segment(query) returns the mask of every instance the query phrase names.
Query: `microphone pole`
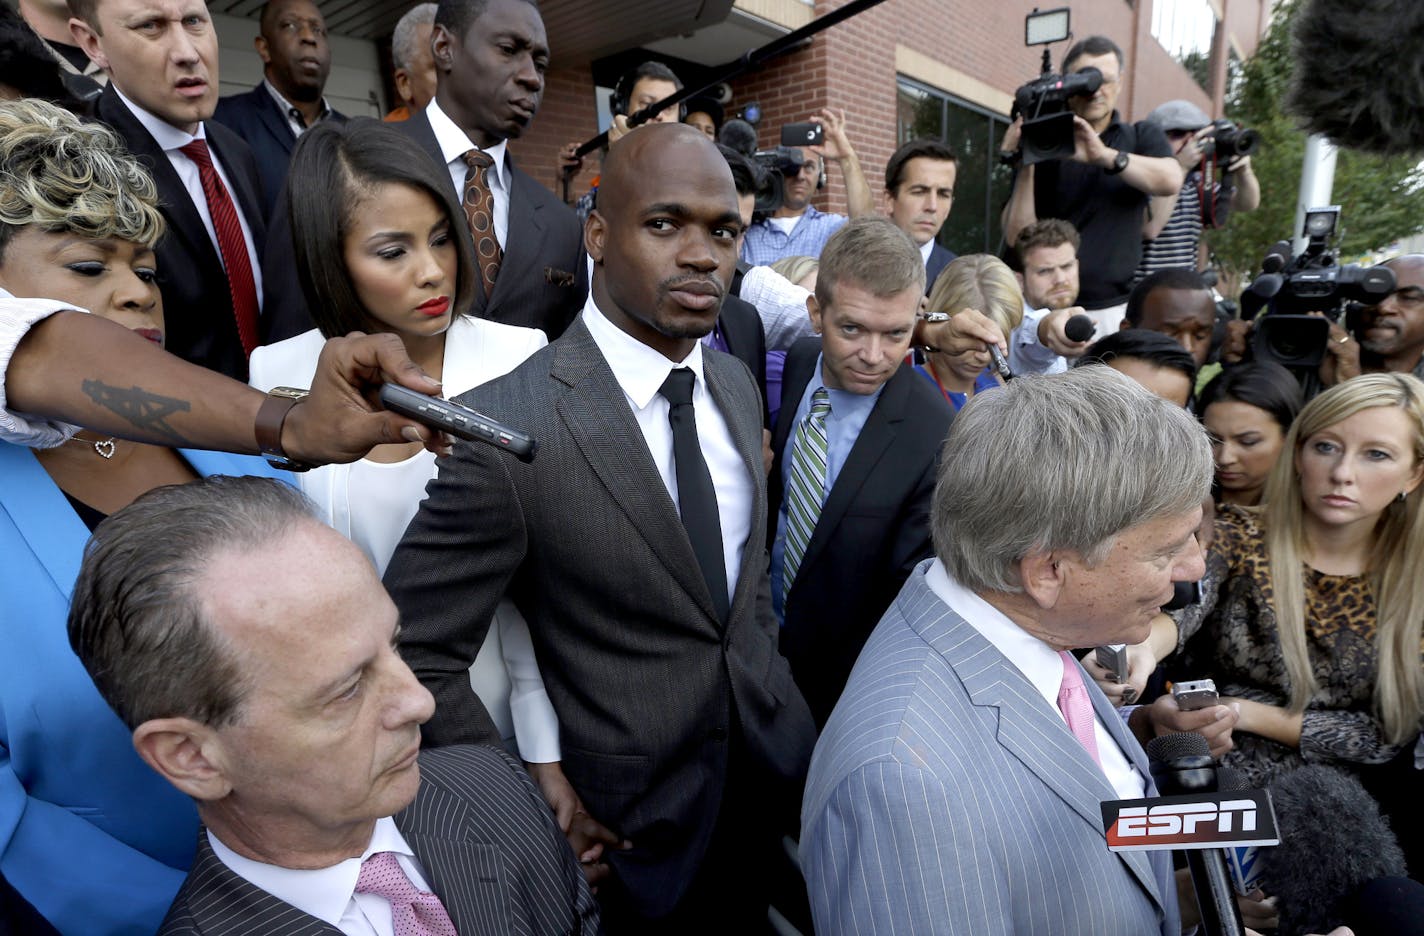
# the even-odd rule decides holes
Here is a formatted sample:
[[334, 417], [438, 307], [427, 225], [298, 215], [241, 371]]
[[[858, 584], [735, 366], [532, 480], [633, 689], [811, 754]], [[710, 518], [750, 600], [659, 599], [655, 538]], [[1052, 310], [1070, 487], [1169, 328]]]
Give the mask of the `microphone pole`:
[[[680, 104], [709, 90], [722, 83], [761, 66], [771, 60], [792, 50], [818, 33], [879, 4], [885, 0], [853, 0], [844, 6], [829, 12], [794, 31], [748, 52], [716, 69], [711, 77], [698, 86], [689, 85], [629, 116], [628, 123], [630, 128], [640, 125], [668, 107]], [[606, 145], [609, 132], [605, 131], [582, 143], [573, 154], [580, 158]], [[567, 167], [562, 170], [563, 201], [568, 202], [570, 180], [575, 170]]]

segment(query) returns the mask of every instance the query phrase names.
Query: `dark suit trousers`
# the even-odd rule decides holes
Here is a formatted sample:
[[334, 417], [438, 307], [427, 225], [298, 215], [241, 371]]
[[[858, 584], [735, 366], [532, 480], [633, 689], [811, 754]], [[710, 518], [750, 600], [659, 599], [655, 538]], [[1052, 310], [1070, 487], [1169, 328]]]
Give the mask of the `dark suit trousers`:
[[606, 936], [629, 934], [683, 934], [707, 932], [732, 933], [741, 936], [772, 933], [768, 920], [768, 905], [774, 905], [808, 934], [812, 929], [804, 881], [783, 850], [782, 837], [797, 834], [802, 784], [790, 785], [758, 768], [747, 750], [739, 724], [735, 718], [729, 743], [727, 777], [720, 811], [705, 857], [685, 896], [670, 915], [652, 920], [637, 915], [618, 879], [600, 885], [598, 896]]

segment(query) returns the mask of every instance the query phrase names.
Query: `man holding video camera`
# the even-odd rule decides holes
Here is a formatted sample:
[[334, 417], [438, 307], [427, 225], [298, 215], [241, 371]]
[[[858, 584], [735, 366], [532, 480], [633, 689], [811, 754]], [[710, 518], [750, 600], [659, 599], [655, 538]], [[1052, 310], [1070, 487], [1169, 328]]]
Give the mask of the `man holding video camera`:
[[1159, 127], [1165, 134], [1186, 177], [1178, 194], [1154, 197], [1144, 234], [1143, 255], [1133, 284], [1156, 271], [1171, 268], [1203, 269], [1199, 248], [1205, 227], [1224, 228], [1231, 211], [1253, 212], [1260, 203], [1260, 185], [1252, 170], [1250, 155], [1260, 141], [1255, 131], [1241, 130], [1228, 121], [1213, 122], [1203, 110], [1185, 100], [1170, 100], [1149, 113], [1147, 121]]
[[848, 219], [846, 215], [823, 213], [810, 204], [812, 196], [825, 185], [825, 160], [836, 163], [840, 168], [846, 189], [849, 218], [868, 216], [874, 209], [870, 190], [845, 130], [844, 112], [825, 107], [813, 119], [823, 127], [823, 141], [820, 145], [790, 148], [802, 158], [793, 172], [784, 168], [783, 198], [781, 206], [768, 217], [757, 220], [745, 233], [741, 258], [753, 266], [771, 264], [785, 256], [818, 256], [827, 241]]
[[[1093, 36], [1076, 43], [1064, 57], [1064, 75], [1097, 68], [1102, 77], [1097, 91], [1068, 99], [1073, 114], [1074, 148], [1071, 157], [1022, 166], [1016, 174], [1012, 193], [1004, 213], [1004, 238], [1013, 244], [1021, 230], [1041, 218], [1059, 217], [1072, 222], [1082, 236], [1080, 301], [1103, 335], [1119, 329], [1132, 277], [1141, 259], [1143, 222], [1150, 197], [1175, 195], [1182, 186], [1183, 174], [1162, 131], [1148, 123], [1124, 124], [1115, 108], [1122, 81], [1123, 53], [1116, 43], [1106, 37]], [[1022, 117], [1010, 125], [1001, 143], [1001, 156], [1012, 161], [1019, 159]]]

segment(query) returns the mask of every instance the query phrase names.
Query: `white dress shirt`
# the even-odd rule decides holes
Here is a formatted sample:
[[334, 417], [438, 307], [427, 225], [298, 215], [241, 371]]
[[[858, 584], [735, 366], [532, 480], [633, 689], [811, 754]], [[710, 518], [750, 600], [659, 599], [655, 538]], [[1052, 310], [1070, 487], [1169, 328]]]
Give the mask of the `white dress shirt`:
[[679, 504], [668, 402], [658, 391], [674, 367], [688, 367], [694, 372], [693, 405], [699, 441], [717, 497], [726, 572], [729, 604], [733, 599], [750, 530], [754, 488], [747, 464], [740, 455], [724, 417], [708, 389], [704, 375], [702, 342], [694, 342], [692, 352], [681, 362], [671, 360], [619, 329], [602, 314], [590, 295], [582, 312], [583, 320], [622, 389], [662, 479], [675, 505]]
[[472, 149], [483, 149], [493, 160], [492, 172], [487, 173], [493, 201], [495, 235], [502, 249], [506, 249], [511, 185], [510, 173], [506, 163], [507, 141], [502, 140], [494, 146], [486, 149], [476, 146], [463, 131], [441, 109], [433, 98], [425, 111], [449, 172], [457, 199], [462, 198], [466, 178], [469, 168], [464, 159], [464, 153]]
[[757, 265], [747, 270], [742, 279], [740, 298], [756, 307], [762, 322], [768, 351], [787, 351], [796, 340], [814, 334], [806, 301], [810, 292], [785, 278], [768, 266]]
[[927, 268], [936, 241], [932, 238], [918, 247], [923, 261]]
[[5, 389], [5, 375], [14, 352], [31, 327], [57, 311], [75, 309], [74, 304], [48, 299], [19, 299], [0, 288], [0, 441], [33, 448], [48, 448], [61, 444], [77, 431], [77, 427], [59, 422], [20, 414], [9, 409]]
[[[200, 121], [197, 125], [197, 133], [192, 135], [173, 126], [135, 104], [115, 84], [114, 88], [120, 99], [165, 153], [188, 194], [221, 261], [221, 251], [205, 193], [202, 186], [199, 166], [179, 149], [194, 140], [206, 140], [205, 125]], [[250, 223], [244, 214], [241, 202], [218, 153], [210, 147], [209, 152], [213, 164], [234, 205], [239, 220], [253, 275], [257, 299], [260, 311], [263, 299], [263, 274]], [[171, 316], [184, 311], [168, 309], [167, 314]], [[165, 271], [159, 270], [160, 277]]]
[[1018, 375], [1063, 373], [1068, 369], [1068, 361], [1040, 343], [1038, 335], [1039, 323], [1050, 313], [1049, 309], [1034, 309], [1025, 302], [1023, 318], [1010, 337], [1008, 362], [1013, 372]]
[[314, 870], [293, 870], [259, 862], [237, 854], [221, 842], [211, 831], [205, 830], [209, 844], [220, 861], [233, 872], [255, 886], [301, 911], [338, 929], [346, 936], [395, 936], [390, 903], [384, 898], [369, 894], [356, 894], [355, 890], [362, 862], [371, 855], [386, 851], [393, 852], [406, 875], [417, 888], [428, 892], [432, 890], [414, 853], [390, 817], [377, 820], [370, 843], [361, 857], [347, 859], [331, 867]]
[[[996, 647], [1028, 680], [1040, 693], [1051, 711], [1067, 724], [1057, 702], [1065, 666], [1059, 653], [1043, 641], [1025, 631], [995, 607], [951, 578], [941, 562], [936, 558], [926, 574], [926, 584], [943, 601]], [[1109, 783], [1121, 799], [1141, 798], [1145, 795], [1146, 783], [1094, 711], [1095, 736], [1102, 769]]]

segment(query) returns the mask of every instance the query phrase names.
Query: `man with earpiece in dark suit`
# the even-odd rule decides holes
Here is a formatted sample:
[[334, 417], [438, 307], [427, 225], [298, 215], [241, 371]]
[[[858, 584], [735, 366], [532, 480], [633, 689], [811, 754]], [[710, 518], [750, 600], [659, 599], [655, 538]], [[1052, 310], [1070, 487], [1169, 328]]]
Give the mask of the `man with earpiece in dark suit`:
[[599, 914], [581, 870], [534, 784], [514, 760], [494, 747], [464, 746], [421, 752], [419, 725], [431, 716], [434, 702], [395, 650], [400, 618], [370, 562], [352, 542], [319, 521], [300, 492], [275, 479], [218, 477], [156, 489], [105, 520], [104, 537], [87, 550], [72, 596], [69, 640], [107, 702], [133, 733], [133, 747], [151, 768], [196, 802], [202, 827], [192, 867], [159, 930], [161, 936], [335, 936], [357, 934], [462, 933], [596, 934]]

